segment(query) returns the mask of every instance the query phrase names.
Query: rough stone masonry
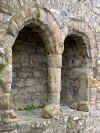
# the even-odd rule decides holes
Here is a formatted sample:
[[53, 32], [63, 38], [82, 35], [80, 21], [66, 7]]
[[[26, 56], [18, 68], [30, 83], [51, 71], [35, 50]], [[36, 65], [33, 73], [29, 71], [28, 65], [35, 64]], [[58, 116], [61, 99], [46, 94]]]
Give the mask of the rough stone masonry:
[[[29, 133], [33, 132], [38, 133], [62, 133], [60, 132], [69, 133], [75, 132], [80, 133], [87, 133], [92, 131], [94, 133], [100, 133], [99, 125], [100, 97], [100, 52], [99, 54], [100, 46], [100, 1], [98, 0], [90, 1], [92, 0], [21, 0], [1, 0], [0, 3], [0, 132], [9, 133]], [[17, 111], [18, 107], [23, 107], [27, 105], [33, 105], [38, 106], [42, 104], [46, 106], [39, 112], [39, 109], [35, 112], [25, 112], [22, 113]], [[22, 123], [26, 124], [27, 130], [23, 130], [23, 125]], [[20, 117], [20, 121], [22, 122], [18, 122]], [[24, 116], [28, 115], [28, 117]], [[33, 119], [29, 118], [32, 117]]]

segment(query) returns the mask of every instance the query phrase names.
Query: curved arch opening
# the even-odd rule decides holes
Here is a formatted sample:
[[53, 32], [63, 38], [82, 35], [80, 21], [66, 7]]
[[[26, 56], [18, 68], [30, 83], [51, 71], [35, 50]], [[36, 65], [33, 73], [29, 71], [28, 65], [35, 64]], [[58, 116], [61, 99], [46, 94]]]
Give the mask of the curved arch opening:
[[27, 105], [31, 105], [38, 106], [46, 104], [47, 100], [47, 51], [46, 51], [44, 43], [40, 35], [41, 35], [43, 31], [38, 26], [34, 26], [31, 24], [23, 28], [24, 29], [20, 31], [18, 36], [13, 47], [12, 48], [12, 65], [13, 69], [12, 86], [12, 93], [13, 97], [14, 105], [16, 108], [21, 107], [23, 107]]
[[76, 109], [82, 110], [86, 110], [88, 109], [82, 106], [82, 108], [78, 106], [82, 103], [87, 103], [89, 99], [88, 85], [85, 81], [87, 77], [91, 73], [93, 74], [91, 63], [92, 63], [91, 60], [89, 48], [89, 42], [87, 38], [85, 38], [84, 34], [83, 36], [79, 33], [73, 33], [69, 35], [68, 35], [65, 40], [64, 45], [63, 61], [62, 70], [62, 83], [61, 100], [61, 104], [70, 106], [71, 108]]

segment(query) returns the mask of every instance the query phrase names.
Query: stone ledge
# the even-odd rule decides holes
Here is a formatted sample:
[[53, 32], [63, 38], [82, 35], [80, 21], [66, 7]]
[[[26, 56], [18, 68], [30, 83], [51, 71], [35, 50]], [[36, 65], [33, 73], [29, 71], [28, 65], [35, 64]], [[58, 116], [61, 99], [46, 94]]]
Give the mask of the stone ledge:
[[[42, 111], [43, 110], [29, 111], [23, 111], [17, 112], [18, 116], [17, 129], [18, 131], [16, 132], [21, 133], [33, 133], [31, 132], [38, 133], [66, 133], [66, 129], [67, 130], [69, 131], [67, 132], [70, 133], [72, 132], [68, 132], [71, 130], [69, 129], [67, 129], [67, 121], [68, 123], [70, 128], [70, 124], [71, 124], [69, 120], [69, 116], [72, 115], [72, 121], [77, 121], [78, 119], [80, 120], [81, 115], [83, 112], [81, 114], [76, 111], [73, 110], [67, 107], [63, 107], [62, 109], [64, 113], [64, 118], [59, 118], [53, 119], [55, 118], [49, 119], [44, 119], [41, 117]], [[73, 124], [72, 130], [74, 130], [74, 126]], [[86, 117], [88, 113], [85, 113]]]
[[73, 110], [69, 108], [66, 106], [62, 106], [62, 109], [64, 113], [64, 118], [48, 119], [43, 119], [41, 116], [41, 111], [43, 110], [27, 111], [23, 111], [17, 112], [18, 116], [18, 122], [16, 124], [17, 128], [12, 131], [8, 130], [9, 131], [2, 131], [5, 133], [38, 133], [90, 133], [92, 130], [92, 133], [99, 133], [100, 131], [100, 120], [99, 115], [100, 117], [100, 111], [92, 111], [91, 113], [89, 112], [85, 112]]

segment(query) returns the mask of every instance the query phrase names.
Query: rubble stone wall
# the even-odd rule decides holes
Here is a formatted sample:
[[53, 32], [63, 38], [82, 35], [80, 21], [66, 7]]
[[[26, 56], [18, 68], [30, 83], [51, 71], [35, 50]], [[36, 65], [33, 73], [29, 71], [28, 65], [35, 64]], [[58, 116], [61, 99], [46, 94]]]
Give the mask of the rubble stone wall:
[[89, 71], [93, 71], [88, 67], [91, 65], [91, 61], [89, 62], [88, 54], [87, 52], [86, 45], [88, 45], [89, 44], [85, 44], [83, 40], [79, 36], [71, 35], [67, 37], [64, 44], [65, 47], [64, 48], [63, 58], [62, 73], [62, 85], [61, 102], [65, 105], [70, 105], [76, 102], [77, 103], [78, 103], [83, 100], [84, 101], [88, 100], [87, 94], [86, 94], [88, 90], [88, 85], [86, 84], [81, 84], [82, 77], [86, 77], [88, 75]]
[[[44, 114], [49, 118], [60, 115], [62, 117], [62, 113], [60, 109], [60, 103], [61, 81], [62, 56], [64, 49], [64, 41], [68, 34], [75, 32], [76, 34], [80, 33], [87, 37], [89, 42], [89, 47], [87, 47], [87, 51], [89, 51], [89, 57], [91, 60], [92, 73], [90, 71], [86, 77], [82, 79], [82, 84], [87, 84], [88, 88], [88, 93], [89, 98], [87, 104], [90, 110], [100, 109], [100, 82], [99, 84], [100, 78], [100, 16], [100, 1], [98, 0], [90, 1], [92, 0], [62, 0], [35, 0], [37, 1], [31, 0], [1, 0], [0, 3], [0, 93], [0, 102], [1, 120], [4, 125], [8, 124], [8, 123], [13, 121], [17, 117], [12, 110], [11, 94], [12, 88], [11, 89], [12, 81], [12, 48], [19, 33], [27, 24], [32, 24], [32, 27], [37, 26], [41, 29], [41, 31], [36, 27], [37, 30], [40, 34], [44, 42], [47, 49], [48, 56], [48, 105], [44, 109]], [[1, 130], [4, 126], [0, 125]]]
[[[33, 105], [37, 106], [41, 105], [46, 104], [47, 100], [47, 87], [48, 89], [47, 82], [48, 82], [47, 77], [47, 53], [45, 49], [45, 46], [43, 42], [37, 33], [32, 32], [30, 35], [27, 30], [26, 34], [24, 31], [22, 31], [23, 37], [22, 41], [17, 39], [12, 49], [12, 56], [13, 54], [12, 60], [13, 64], [12, 65], [13, 69], [12, 84], [12, 91], [14, 103], [16, 108], [26, 106], [24, 105], [29, 105], [33, 104]], [[21, 36], [20, 34], [19, 32], [19, 36]], [[30, 27], [29, 30], [31, 31]], [[21, 37], [20, 38], [21, 40]]]

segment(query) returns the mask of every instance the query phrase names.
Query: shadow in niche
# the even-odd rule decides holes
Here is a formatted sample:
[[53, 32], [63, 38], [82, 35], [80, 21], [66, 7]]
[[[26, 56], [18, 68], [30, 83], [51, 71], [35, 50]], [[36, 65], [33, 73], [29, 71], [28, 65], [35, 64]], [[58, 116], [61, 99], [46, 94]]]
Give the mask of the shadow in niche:
[[12, 61], [13, 70], [12, 87], [12, 96], [13, 94], [14, 105], [16, 108], [21, 107], [28, 105], [33, 105], [37, 106], [41, 105], [46, 104], [47, 100], [47, 59], [46, 55], [47, 55], [46, 51], [44, 47], [44, 44], [38, 32], [35, 32], [38, 31], [41, 32], [39, 28], [40, 27], [36, 27], [35, 26], [36, 31], [34, 31], [35, 30], [28, 26], [21, 31], [20, 32], [14, 45], [12, 49], [13, 52], [11, 53], [13, 54]]
[[61, 104], [70, 106], [71, 108], [76, 109], [78, 108], [78, 104], [82, 101], [87, 101], [87, 88], [88, 88], [87, 84], [82, 85], [81, 83], [83, 78], [85, 78], [87, 76], [88, 68], [89, 61], [87, 49], [87, 44], [84, 43], [84, 41], [81, 36], [80, 36], [76, 34], [71, 34], [65, 39], [64, 46], [63, 60], [62, 71], [62, 83], [61, 100]]

